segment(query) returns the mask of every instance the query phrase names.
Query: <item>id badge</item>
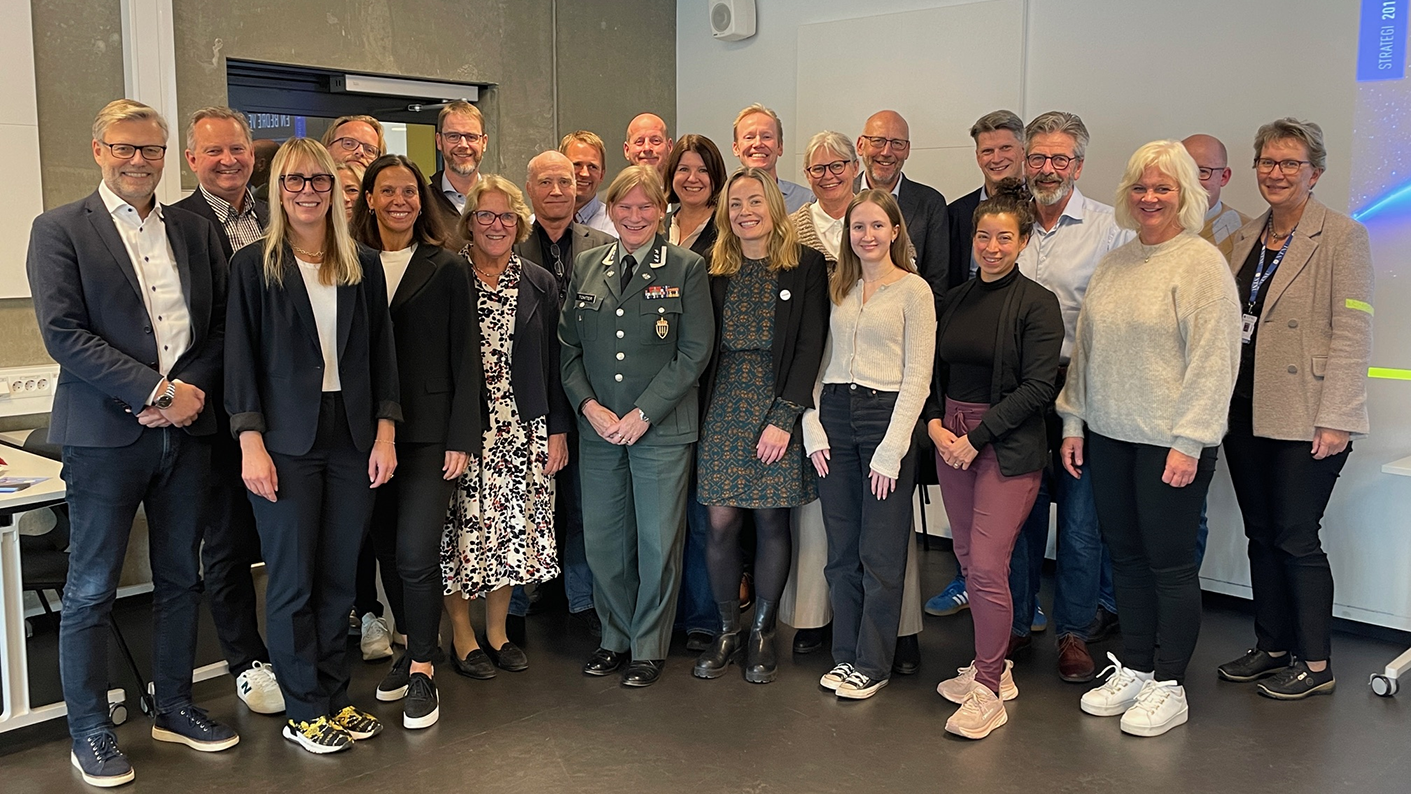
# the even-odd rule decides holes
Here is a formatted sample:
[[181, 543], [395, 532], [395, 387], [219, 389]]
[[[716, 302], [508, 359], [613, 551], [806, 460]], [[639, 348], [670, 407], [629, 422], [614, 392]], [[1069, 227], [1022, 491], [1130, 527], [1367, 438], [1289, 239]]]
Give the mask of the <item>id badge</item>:
[[1245, 312], [1242, 317], [1242, 342], [1247, 344], [1251, 342], [1255, 329], [1259, 317]]

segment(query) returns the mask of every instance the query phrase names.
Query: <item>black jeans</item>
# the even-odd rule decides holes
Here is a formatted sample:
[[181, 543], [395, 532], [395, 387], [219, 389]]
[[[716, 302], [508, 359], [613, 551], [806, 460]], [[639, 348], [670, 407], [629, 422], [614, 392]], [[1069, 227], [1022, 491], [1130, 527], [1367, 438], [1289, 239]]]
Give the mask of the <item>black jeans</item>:
[[268, 571], [266, 598], [268, 644], [290, 720], [307, 721], [334, 715], [350, 703], [347, 692], [350, 674], [347, 656], [348, 615], [353, 604], [357, 558], [364, 539], [374, 494], [368, 483], [368, 451], [358, 450], [352, 439], [339, 392], [323, 394], [315, 440], [309, 452], [296, 456], [270, 453], [278, 475], [277, 502], [250, 493]]
[[1256, 648], [1267, 651], [1291, 651], [1304, 660], [1319, 661], [1330, 659], [1330, 630], [1334, 593], [1332, 572], [1319, 538], [1321, 521], [1333, 488], [1351, 452], [1351, 444], [1341, 453], [1317, 461], [1311, 455], [1311, 442], [1268, 439], [1254, 436], [1251, 423], [1233, 417], [1224, 443], [1234, 488], [1242, 513], [1247, 538], [1255, 612]]
[[203, 563], [205, 592], [219, 642], [231, 676], [237, 676], [251, 668], [254, 662], [270, 662], [269, 654], [259, 630], [256, 591], [250, 568], [261, 559], [260, 543], [253, 513], [241, 475], [241, 455], [238, 443], [226, 432], [218, 432], [211, 445], [211, 472], [207, 495], [207, 509], [201, 558]]
[[881, 501], [871, 493], [870, 464], [874, 451], [888, 430], [897, 394], [849, 385], [825, 384], [820, 404], [820, 420], [830, 443], [829, 475], [819, 479], [819, 492], [828, 544], [828, 559], [825, 569], [833, 610], [833, 656], [835, 664], [847, 662], [873, 680], [890, 677], [898, 630], [912, 514], [916, 453], [914, 447], [903, 457], [894, 492]]
[[433, 662], [438, 653], [437, 640], [444, 588], [440, 559], [441, 542], [455, 481], [444, 479], [445, 448], [443, 444], [405, 443], [397, 446], [398, 464], [395, 477], [376, 491], [371, 534], [383, 575], [384, 588], [399, 629], [407, 635], [408, 651], [415, 662]]
[[1202, 606], [1195, 551], [1201, 510], [1217, 464], [1217, 447], [1206, 448], [1199, 457], [1194, 481], [1180, 489], [1161, 482], [1170, 448], [1119, 441], [1088, 431], [1083, 475], [1091, 477], [1100, 528], [1111, 557], [1116, 601], [1121, 616], [1124, 651], [1123, 665], [1140, 672], [1154, 672], [1157, 680], [1182, 683], [1199, 634]]

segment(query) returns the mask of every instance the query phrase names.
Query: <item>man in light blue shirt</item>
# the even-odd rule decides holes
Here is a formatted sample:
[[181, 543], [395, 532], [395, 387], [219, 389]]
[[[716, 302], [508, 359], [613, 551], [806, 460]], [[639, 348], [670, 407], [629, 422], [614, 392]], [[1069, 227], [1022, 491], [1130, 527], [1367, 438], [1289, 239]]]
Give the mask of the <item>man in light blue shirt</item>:
[[785, 201], [786, 211], [791, 214], [814, 199], [812, 191], [807, 187], [779, 178], [777, 171], [777, 162], [783, 151], [783, 139], [782, 124], [774, 111], [759, 103], [755, 103], [745, 108], [738, 114], [733, 126], [732, 151], [743, 167], [759, 167], [776, 180]]
[[605, 146], [598, 134], [585, 130], [578, 130], [567, 134], [562, 139], [558, 150], [572, 162], [575, 179], [575, 222], [616, 237], [616, 230], [607, 214], [606, 207], [597, 195], [605, 172]]

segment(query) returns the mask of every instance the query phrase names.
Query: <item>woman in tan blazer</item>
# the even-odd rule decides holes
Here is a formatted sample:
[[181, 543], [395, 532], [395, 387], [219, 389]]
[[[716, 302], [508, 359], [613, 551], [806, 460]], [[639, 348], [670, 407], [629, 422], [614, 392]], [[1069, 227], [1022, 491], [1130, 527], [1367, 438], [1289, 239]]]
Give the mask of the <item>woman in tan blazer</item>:
[[1334, 580], [1319, 538], [1320, 522], [1338, 476], [1351, 450], [1351, 436], [1367, 434], [1366, 383], [1372, 340], [1373, 271], [1367, 230], [1358, 222], [1321, 204], [1311, 193], [1327, 164], [1321, 128], [1313, 123], [1286, 117], [1260, 127], [1255, 142], [1255, 168], [1260, 190], [1271, 209], [1236, 232], [1232, 256], [1244, 318], [1241, 364], [1224, 444], [1249, 543], [1257, 643], [1244, 656], [1217, 668], [1223, 680], [1258, 683], [1259, 694], [1286, 701], [1334, 691], [1335, 683], [1329, 660]]

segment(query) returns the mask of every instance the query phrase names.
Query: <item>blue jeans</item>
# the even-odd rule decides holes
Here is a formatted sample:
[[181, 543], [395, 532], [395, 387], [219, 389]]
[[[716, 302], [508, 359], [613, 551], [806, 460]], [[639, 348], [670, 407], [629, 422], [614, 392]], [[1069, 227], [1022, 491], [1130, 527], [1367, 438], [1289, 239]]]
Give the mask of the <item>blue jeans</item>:
[[66, 484], [71, 526], [68, 578], [63, 597], [59, 642], [60, 670], [71, 736], [79, 740], [111, 727], [107, 711], [109, 623], [135, 513], [140, 503], [145, 508], [153, 584], [152, 612], [153, 672], [157, 711], [165, 714], [190, 705], [201, 591], [199, 557], [205, 496], [210, 468], [210, 444], [173, 427], [145, 429], [134, 444], [120, 448], [64, 447], [62, 477]]
[[[570, 613], [577, 614], [593, 608], [593, 577], [587, 563], [583, 537], [582, 490], [578, 462], [577, 438], [575, 433], [570, 435], [570, 460], [555, 476], [557, 486], [555, 512], [555, 524], [561, 533], [560, 560], [564, 587]], [[515, 585], [512, 591], [509, 614], [524, 617], [530, 605], [523, 585]]]
[[690, 632], [705, 632], [715, 635], [718, 631], [720, 617], [711, 588], [706, 560], [706, 549], [709, 538], [710, 526], [706, 508], [698, 502], [696, 488], [696, 478], [692, 476], [687, 505], [687, 532], [684, 554], [682, 580], [674, 628]]

